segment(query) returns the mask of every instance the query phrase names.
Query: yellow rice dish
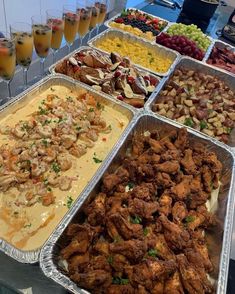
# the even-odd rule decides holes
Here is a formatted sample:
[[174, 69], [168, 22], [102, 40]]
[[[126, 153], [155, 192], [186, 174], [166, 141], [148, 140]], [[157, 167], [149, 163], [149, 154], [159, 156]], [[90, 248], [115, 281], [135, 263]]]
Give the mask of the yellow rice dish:
[[139, 65], [152, 70], [152, 71], [157, 72], [163, 73], [167, 71], [170, 67], [173, 61], [162, 53], [158, 53], [153, 49], [143, 45], [142, 43], [129, 40], [125, 38], [122, 39], [118, 37], [108, 38], [102, 39], [96, 42], [95, 46], [107, 52], [115, 52], [123, 56], [128, 56], [132, 62]]

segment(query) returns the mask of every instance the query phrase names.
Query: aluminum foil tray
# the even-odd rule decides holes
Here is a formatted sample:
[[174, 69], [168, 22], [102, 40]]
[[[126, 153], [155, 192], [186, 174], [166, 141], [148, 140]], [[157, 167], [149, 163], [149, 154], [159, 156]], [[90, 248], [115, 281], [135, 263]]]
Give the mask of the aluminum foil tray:
[[[78, 220], [81, 215], [81, 211], [84, 205], [95, 197], [99, 191], [102, 180], [102, 176], [107, 172], [114, 172], [119, 165], [131, 142], [133, 135], [149, 131], [157, 130], [163, 136], [173, 130], [181, 128], [178, 124], [161, 117], [157, 117], [150, 113], [144, 112], [138, 114], [130, 125], [128, 131], [119, 142], [114, 151], [94, 181], [89, 185], [80, 198], [54, 232], [43, 247], [40, 256], [40, 266], [46, 276], [52, 279], [65, 288], [73, 293], [90, 293], [80, 288], [73, 282], [69, 279], [60, 263], [58, 256], [59, 251], [63, 245], [65, 231], [69, 224]], [[212, 151], [216, 153], [219, 159], [223, 164], [222, 178], [221, 179], [222, 184], [219, 195], [219, 202], [217, 214], [221, 222], [220, 230], [216, 229], [212, 235], [213, 244], [219, 246], [217, 251], [211, 248], [210, 253], [211, 257], [217, 258], [217, 278], [216, 276], [217, 294], [225, 294], [228, 274], [228, 270], [232, 230], [235, 195], [234, 191], [235, 187], [234, 177], [235, 171], [235, 158], [231, 148], [217, 141], [198, 133], [191, 129], [188, 130], [191, 143], [201, 143], [207, 146]]]
[[[103, 39], [107, 38], [111, 39], [114, 37], [120, 37], [121, 39], [135, 41], [133, 42], [140, 43], [148, 48], [154, 49], [156, 52], [161, 54], [166, 57], [170, 58], [172, 60], [172, 64], [168, 70], [168, 71], [161, 73], [142, 66], [138, 64], [134, 64], [136, 65], [140, 68], [147, 71], [160, 76], [168, 76], [175, 66], [179, 59], [179, 53], [175, 51], [167, 48], [158, 44], [153, 44], [142, 39], [134, 36], [126, 32], [121, 31], [113, 29], [108, 29], [91, 39], [88, 43], [88, 45], [94, 48], [97, 48], [97, 43]], [[103, 52], [108, 53], [107, 52], [99, 48], [98, 49]]]
[[[8, 103], [4, 105], [0, 108], [0, 118], [3, 116], [14, 113], [15, 110], [19, 108], [19, 104], [22, 104], [22, 107], [28, 103], [32, 98], [38, 95], [46, 90], [51, 87], [57, 85], [61, 85], [73, 90], [85, 89], [91, 93], [97, 100], [105, 105], [110, 105], [111, 107], [123, 112], [131, 123], [135, 115], [133, 108], [125, 104], [118, 100], [115, 101], [108, 96], [100, 93], [83, 84], [81, 84], [61, 75], [53, 75], [46, 77], [37, 83], [33, 86], [14, 98]], [[26, 263], [36, 263], [39, 259], [39, 255], [41, 248], [35, 250], [27, 251], [20, 250], [15, 247], [7, 242], [3, 239], [0, 239], [0, 250], [2, 251], [19, 262]], [[93, 176], [91, 176], [90, 182], [93, 182], [96, 178], [95, 174], [100, 175], [100, 167]], [[108, 161], [109, 153], [101, 165], [106, 165]], [[128, 131], [128, 126], [123, 132], [122, 136]], [[80, 196], [74, 203], [77, 201], [80, 203]], [[115, 144], [110, 152], [112, 155], [112, 149], [115, 148]], [[63, 218], [61, 222], [63, 225]], [[70, 215], [69, 209], [68, 214]]]
[[[167, 20], [160, 17], [156, 15], [150, 14], [143, 11], [142, 10], [131, 7], [129, 8], [128, 6], [128, 9], [134, 10], [138, 10], [139, 12], [144, 13], [150, 16], [151, 17], [156, 18], [163, 21], [167, 22], [167, 23], [166, 27], [160, 32], [165, 32], [168, 28], [170, 24], [171, 23]], [[111, 18], [107, 20], [104, 24], [106, 26], [111, 29], [114, 29], [126, 32], [126, 31], [121, 29], [115, 28], [110, 25], [114, 20], [120, 16], [120, 13], [117, 14]], [[142, 37], [143, 38], [147, 41], [151, 42], [151, 40], [146, 38]], [[136, 36], [136, 35], [129, 33], [132, 35]]]
[[[168, 81], [174, 73], [174, 71], [178, 69], [179, 67], [183, 67], [188, 69], [191, 70], [197, 70], [206, 74], [209, 74], [217, 77], [226, 83], [231, 89], [231, 90], [235, 91], [235, 83], [234, 76], [228, 74], [228, 72], [222, 71], [212, 66], [200, 61], [198, 61], [189, 57], [181, 57], [180, 61], [179, 61], [175, 67], [175, 68], [167, 78], [162, 79], [155, 91], [155, 98], [151, 99], [151, 100], [146, 102], [146, 109], [152, 111], [152, 108], [159, 96], [159, 94], [164, 88]], [[235, 147], [235, 128], [231, 131], [230, 138], [230, 142], [227, 144], [231, 147]], [[160, 114], [156, 113], [154, 115], [161, 116]], [[200, 133], [202, 132], [194, 130], [197, 132]], [[172, 119], [166, 118], [170, 121]]]
[[[92, 48], [87, 46], [83, 46], [69, 54], [62, 59], [58, 61], [54, 64], [49, 67], [49, 71], [51, 74], [55, 74], [65, 76], [70, 79], [88, 87], [92, 89], [94, 89], [93, 87], [86, 84], [80, 81], [76, 80], [71, 77], [64, 75], [65, 74], [56, 73], [55, 69], [57, 65], [59, 65], [62, 61], [71, 57], [75, 55], [75, 54], [85, 50], [92, 49], [99, 52], [103, 54], [110, 55], [106, 53], [97, 48]], [[158, 86], [158, 84], [155, 89], [147, 99], [148, 100], [146, 101], [151, 100], [155, 97], [155, 94], [154, 94]], [[145, 71], [155, 78], [160, 82], [161, 78], [155, 75], [150, 73], [149, 70], [145, 70]], [[101, 92], [98, 93], [103, 93], [103, 94], [108, 96], [111, 97], [117, 101], [116, 97], [111, 95], [109, 95], [101, 91]], [[138, 67], [136, 64], [135, 66], [140, 72], [143, 71], [143, 69]], [[131, 107], [136, 111], [140, 110], [139, 109], [132, 106], [128, 106]], [[126, 106], [128, 104], [124, 102], [123, 102]]]
[[[235, 47], [234, 47], [227, 43], [223, 42], [219, 40], [215, 40], [212, 45], [207, 52], [207, 53], [204, 59], [203, 60], [204, 62], [205, 60], [206, 64], [209, 58], [213, 48], [215, 47], [222, 48], [220, 49], [226, 48], [230, 49], [234, 54], [235, 52]], [[225, 73], [229, 74], [233, 76], [235, 76], [235, 73], [232, 73], [226, 70], [221, 68], [214, 65], [210, 65], [213, 67]]]

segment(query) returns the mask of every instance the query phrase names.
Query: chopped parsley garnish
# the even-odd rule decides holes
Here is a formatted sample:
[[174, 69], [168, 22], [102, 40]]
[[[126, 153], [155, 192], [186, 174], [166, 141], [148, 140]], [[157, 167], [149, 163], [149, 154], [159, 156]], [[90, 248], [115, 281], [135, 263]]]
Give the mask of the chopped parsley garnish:
[[94, 162], [97, 163], [101, 163], [102, 161], [102, 160], [96, 157], [96, 153], [94, 153], [93, 158]]
[[28, 124], [28, 122], [27, 124], [26, 122], [22, 124], [21, 129], [23, 131], [28, 131], [30, 128]]
[[147, 55], [152, 56], [152, 53], [150, 52], [147, 53], [149, 54]]
[[202, 130], [206, 128], [207, 128], [207, 124], [203, 119], [200, 123], [200, 129]]
[[119, 278], [121, 277], [113, 277], [112, 282], [112, 284], [122, 285], [126, 285], [129, 284], [129, 279]]
[[51, 120], [46, 119], [42, 124], [44, 126], [50, 124], [52, 120], [50, 119]]
[[53, 92], [56, 90], [51, 87], [50, 90]]
[[45, 100], [44, 98], [41, 102], [42, 106], [43, 105], [45, 104]]
[[71, 196], [68, 196], [67, 203], [67, 208], [70, 209], [74, 200], [73, 199]]
[[54, 162], [53, 161], [51, 168], [52, 166], [52, 168], [55, 173], [59, 173], [61, 170], [61, 169], [58, 163]]
[[94, 112], [94, 108], [89, 108], [89, 112]]
[[32, 226], [32, 224], [30, 223], [25, 225], [24, 224], [24, 228], [28, 228]]
[[44, 115], [48, 114], [48, 110], [44, 108], [41, 106], [39, 106], [39, 113], [40, 115]]
[[113, 262], [113, 256], [108, 256], [107, 260], [109, 264], [112, 264]]
[[114, 239], [114, 243], [117, 243], [121, 241], [121, 237], [119, 236], [115, 236]]
[[41, 141], [43, 145], [47, 147], [49, 143], [47, 140], [48, 139], [42, 139], [42, 141]]
[[82, 129], [80, 126], [77, 126], [76, 129], [78, 132]]
[[142, 223], [142, 218], [138, 216], [135, 216], [130, 218], [130, 222], [134, 224], [138, 224]]
[[143, 232], [144, 236], [147, 236], [149, 232], [147, 228], [144, 228]]
[[51, 187], [47, 187], [47, 191], [50, 192], [52, 191]]
[[228, 128], [230, 127], [226, 128], [227, 133], [230, 134], [232, 132], [232, 128]]
[[73, 102], [73, 97], [69, 96], [67, 98], [66, 96], [66, 100], [70, 102]]
[[109, 124], [108, 128], [111, 132], [112, 129], [112, 126], [110, 125]]
[[186, 118], [184, 122], [184, 125], [191, 127], [195, 126], [194, 125], [194, 123], [192, 119], [192, 118]]
[[130, 181], [127, 185], [129, 189], [133, 189], [135, 185], [135, 184], [131, 182]]
[[193, 222], [195, 219], [195, 217], [191, 215], [190, 215], [185, 218], [185, 222], [188, 223]]
[[99, 102], [98, 101], [96, 106], [98, 110], [104, 110], [104, 105], [103, 105]]
[[43, 181], [45, 186], [47, 186], [49, 184], [48, 179], [44, 179]]
[[157, 255], [157, 250], [155, 249], [151, 249], [148, 251], [148, 255], [152, 257], [156, 257]]
[[121, 44], [116, 44], [118, 45], [116, 46], [120, 48], [121, 46]]
[[150, 59], [150, 65], [153, 61], [154, 63], [154, 58], [152, 56]]

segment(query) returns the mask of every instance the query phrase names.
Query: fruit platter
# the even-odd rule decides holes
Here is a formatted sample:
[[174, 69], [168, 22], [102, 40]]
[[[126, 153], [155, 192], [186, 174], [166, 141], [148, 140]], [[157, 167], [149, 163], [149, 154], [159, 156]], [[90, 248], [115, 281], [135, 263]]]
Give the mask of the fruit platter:
[[229, 72], [230, 73], [235, 74], [235, 52], [234, 47], [230, 46], [227, 44], [220, 41], [216, 41], [209, 56], [207, 60], [207, 63], [221, 69]]
[[106, 22], [107, 27], [118, 29], [135, 35], [154, 42], [156, 36], [166, 28], [169, 23], [165, 20], [146, 13], [140, 10], [130, 8], [128, 9], [124, 9], [122, 12]]
[[202, 32], [200, 28], [193, 24], [191, 25], [185, 25], [180, 23], [176, 23], [171, 25], [166, 32], [163, 32], [156, 37], [156, 43], [160, 44], [174, 50], [178, 51], [180, 54], [188, 56], [198, 60], [203, 60], [204, 57], [212, 41]]

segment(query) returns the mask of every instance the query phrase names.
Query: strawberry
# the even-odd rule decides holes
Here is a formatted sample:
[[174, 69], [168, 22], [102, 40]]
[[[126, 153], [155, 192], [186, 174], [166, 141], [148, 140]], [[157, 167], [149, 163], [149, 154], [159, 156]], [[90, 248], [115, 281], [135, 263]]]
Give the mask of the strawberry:
[[122, 18], [118, 18], [114, 21], [117, 23], [124, 23], [124, 20]]

